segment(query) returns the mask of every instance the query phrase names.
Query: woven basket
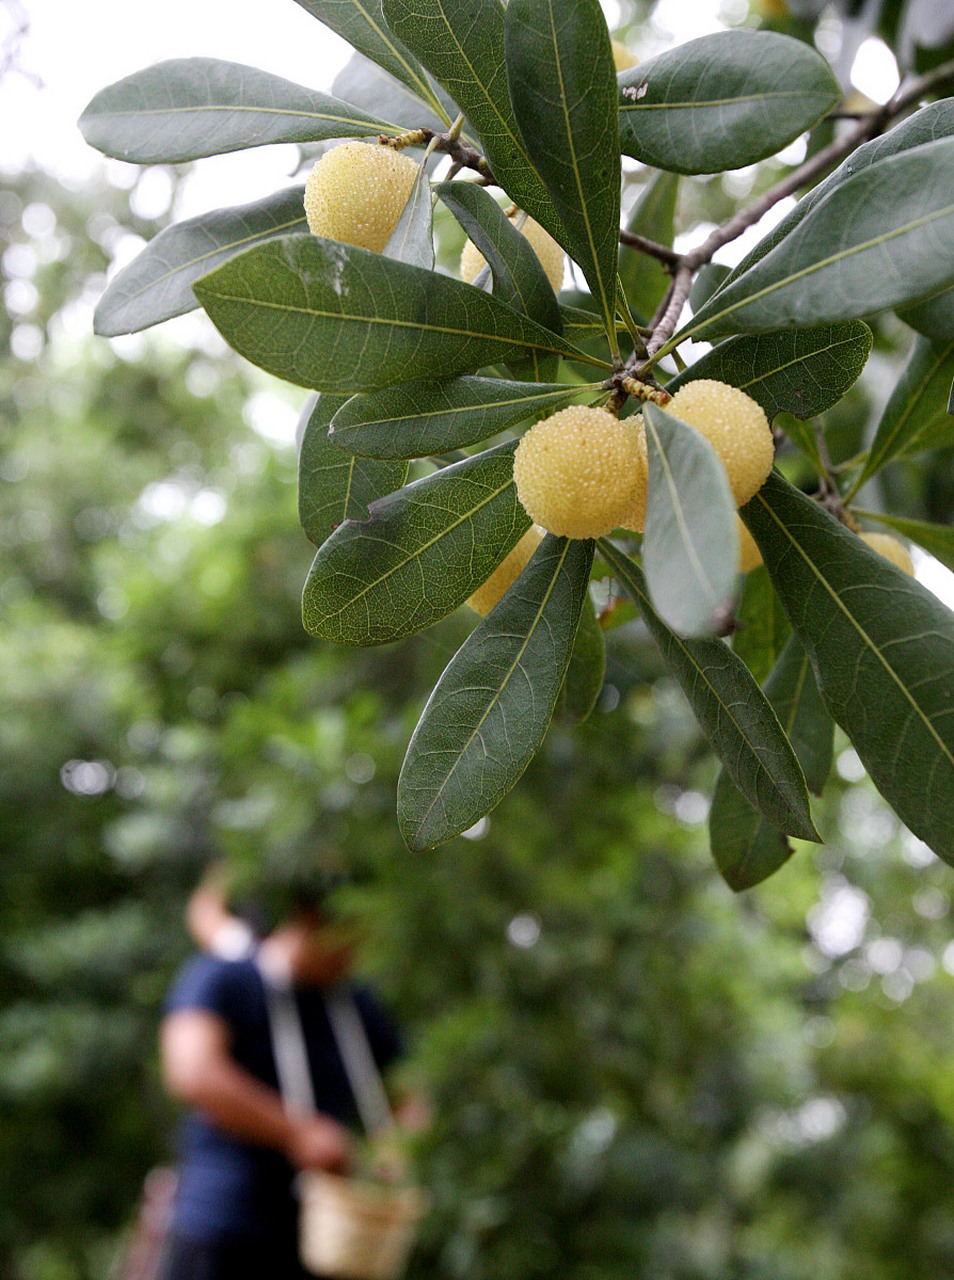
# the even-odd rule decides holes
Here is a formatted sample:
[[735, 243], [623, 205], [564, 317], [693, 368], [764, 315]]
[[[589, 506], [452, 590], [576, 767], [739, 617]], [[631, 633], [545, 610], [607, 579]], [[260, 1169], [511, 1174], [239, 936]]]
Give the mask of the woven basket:
[[391, 1187], [375, 1182], [347, 1178], [323, 1172], [310, 1172], [300, 1175], [300, 1257], [305, 1268], [317, 1274], [343, 1280], [396, 1280], [403, 1273], [413, 1241], [417, 1223], [427, 1208], [426, 1195], [416, 1187]]

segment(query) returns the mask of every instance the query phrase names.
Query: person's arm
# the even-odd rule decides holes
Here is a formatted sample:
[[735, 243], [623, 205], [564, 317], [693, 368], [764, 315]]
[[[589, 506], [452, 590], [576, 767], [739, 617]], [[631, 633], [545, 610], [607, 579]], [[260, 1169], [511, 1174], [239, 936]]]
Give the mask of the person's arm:
[[161, 1026], [160, 1041], [164, 1078], [170, 1093], [205, 1113], [218, 1127], [243, 1140], [282, 1152], [297, 1169], [316, 1168], [339, 1172], [348, 1167], [353, 1146], [347, 1130], [330, 1116], [288, 1113], [278, 1092], [253, 1076], [230, 1056], [227, 1023], [215, 1014], [194, 1008], [168, 1013]]

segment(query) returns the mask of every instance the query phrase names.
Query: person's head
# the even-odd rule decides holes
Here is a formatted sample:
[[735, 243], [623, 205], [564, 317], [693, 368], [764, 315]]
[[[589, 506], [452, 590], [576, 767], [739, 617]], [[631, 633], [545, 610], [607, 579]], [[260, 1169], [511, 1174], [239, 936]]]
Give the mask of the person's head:
[[354, 924], [331, 909], [327, 901], [319, 903], [299, 903], [285, 920], [281, 921], [269, 933], [266, 940], [268, 947], [283, 958], [290, 976], [299, 984], [325, 986], [343, 977], [352, 969], [357, 932]]

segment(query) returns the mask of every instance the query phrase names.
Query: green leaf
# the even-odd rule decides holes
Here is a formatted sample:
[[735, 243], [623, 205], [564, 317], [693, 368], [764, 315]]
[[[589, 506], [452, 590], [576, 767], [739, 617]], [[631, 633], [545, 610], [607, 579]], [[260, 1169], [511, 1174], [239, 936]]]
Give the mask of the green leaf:
[[263, 239], [308, 229], [303, 208], [303, 187], [296, 186], [247, 205], [216, 210], [163, 229], [131, 263], [113, 276], [93, 315], [95, 333], [108, 337], [135, 332], [198, 307], [191, 283], [221, 263]]
[[[647, 183], [626, 224], [629, 231], [671, 248], [674, 237], [674, 223], [679, 181], [678, 176], [670, 173], [658, 173]], [[619, 271], [624, 293], [638, 319], [645, 324], [650, 320], [671, 282], [671, 276], [662, 263], [648, 255], [622, 244], [619, 253]]]
[[[331, 88], [333, 95], [373, 114], [379, 114], [409, 130], [425, 127], [441, 133], [458, 113], [457, 107], [449, 99], [441, 101], [444, 114], [440, 116], [422, 100], [418, 93], [410, 90], [381, 67], [361, 53], [355, 52], [333, 81]], [[426, 74], [419, 67], [419, 73], [426, 81]], [[432, 85], [432, 93], [440, 97]]]
[[109, 156], [138, 163], [176, 163], [260, 145], [375, 135], [383, 131], [395, 131], [393, 126], [349, 104], [250, 66], [207, 58], [169, 59], [123, 79], [96, 94], [78, 121], [86, 142]]
[[422, 165], [401, 215], [383, 251], [385, 257], [428, 270], [433, 270], [435, 261], [433, 237], [433, 202], [430, 184], [425, 167]]
[[954, 279], [954, 138], [946, 138], [884, 158], [834, 187], [776, 246], [750, 268], [720, 289], [692, 320], [680, 337], [704, 335], [707, 340], [734, 333], [776, 330], [787, 325], [805, 326], [866, 316], [937, 291]]
[[616, 282], [620, 209], [620, 162], [616, 81], [609, 33], [598, 0], [509, 0], [506, 10], [504, 44], [511, 101], [518, 128], [566, 229], [566, 248], [582, 270], [600, 310], [612, 350], [616, 351]]
[[499, 185], [561, 243], [565, 238], [559, 218], [517, 128], [509, 96], [504, 67], [504, 7], [500, 0], [383, 0], [387, 22], [455, 100], [479, 136], [487, 160]]
[[954, 862], [954, 616], [926, 589], [875, 552], [808, 497], [774, 472], [741, 513], [762, 551], [776, 589], [813, 666], [830, 713], [848, 735], [871, 778], [904, 823], [942, 858]]
[[200, 301], [227, 341], [246, 358], [290, 382], [330, 392], [365, 391], [409, 380], [447, 378], [500, 360], [517, 359], [536, 350], [567, 354], [590, 363], [602, 364], [485, 293], [450, 277], [395, 261], [369, 251], [314, 235], [274, 239], [234, 258], [193, 286]]
[[[765, 685], [764, 690], [795, 750], [810, 790], [820, 795], [831, 767], [834, 725], [820, 696], [807, 654], [795, 636], [791, 636]], [[717, 780], [709, 818], [711, 847], [716, 863], [730, 887], [737, 891], [747, 889], [767, 878], [785, 862], [792, 852], [784, 833], [761, 817], [749, 804], [723, 769]]]
[[335, 411], [343, 402], [343, 397], [321, 395], [312, 399], [303, 414], [304, 427], [299, 452], [298, 502], [300, 523], [307, 537], [319, 547], [346, 520], [367, 520], [369, 503], [401, 488], [407, 476], [407, 463], [379, 462], [351, 457], [338, 448], [328, 437], [328, 426]]
[[954, 341], [954, 289], [946, 289], [909, 307], [898, 309], [898, 316], [913, 329], [937, 344], [944, 344]]
[[493, 293], [499, 300], [528, 316], [553, 332], [562, 333], [562, 313], [543, 266], [527, 240], [511, 223], [495, 200], [482, 188], [467, 182], [445, 182], [436, 185], [435, 192], [455, 216], [490, 266], [494, 284]]
[[652, 607], [643, 577], [637, 566], [607, 539], [600, 539], [598, 546], [624, 592], [633, 600], [673, 675], [683, 690], [702, 729], [736, 786], [765, 818], [792, 836], [815, 841], [820, 839], [813, 825], [805, 780], [793, 750], [769, 702], [743, 662], [719, 638], [682, 639], [664, 624]]
[[839, 83], [823, 57], [804, 42], [775, 33], [738, 30], [713, 34], [689, 41], [619, 75], [620, 128], [624, 153], [657, 168], [688, 174], [713, 173], [749, 165], [780, 150], [834, 107], [842, 97]]
[[409, 745], [398, 783], [398, 821], [407, 846], [414, 851], [432, 847], [467, 829], [504, 797], [527, 767], [546, 733], [570, 658], [593, 557], [593, 542], [547, 536], [513, 586], [474, 630], [448, 666], [429, 699]]
[[665, 624], [682, 635], [711, 635], [721, 615], [725, 615], [734, 593], [739, 555], [735, 507], [725, 469], [706, 439], [695, 429], [648, 403], [643, 408], [649, 459], [646, 524], [642, 547], [643, 564], [652, 605]]
[[860, 376], [869, 356], [873, 340], [871, 329], [861, 321], [850, 321], [837, 325], [822, 325], [733, 338], [721, 343], [668, 383], [666, 389], [671, 392], [688, 382], [700, 378], [711, 378], [734, 386], [744, 391], [761, 405], [771, 422], [779, 413], [789, 413], [800, 419], [816, 417], [841, 399]]
[[737, 631], [733, 634], [732, 649], [745, 663], [759, 684], [763, 683], [772, 669], [790, 632], [790, 625], [764, 566], [760, 566], [747, 574], [736, 614]]
[[353, 396], [336, 414], [331, 427], [336, 445], [350, 453], [379, 458], [422, 457], [472, 445], [530, 418], [536, 420], [571, 404], [587, 392], [601, 393], [602, 383], [585, 386], [525, 383], [493, 378], [465, 377], [451, 381], [409, 383], [362, 395]]
[[772, 249], [788, 236], [818, 203], [846, 181], [871, 166], [890, 157], [954, 133], [954, 100], [946, 99], [925, 106], [886, 133], [864, 144], [849, 155], [836, 170], [802, 197], [797, 204], [730, 272], [725, 283], [730, 284], [746, 273]]
[[861, 517], [875, 520], [889, 527], [924, 549], [948, 568], [954, 571], [954, 527], [884, 513], [853, 508], [855, 514]]
[[419, 632], [457, 608], [483, 583], [531, 524], [517, 498], [512, 476], [512, 456], [517, 442], [508, 443], [434, 473], [372, 505], [367, 521], [346, 520], [320, 548], [306, 581], [303, 598], [303, 625], [312, 634], [336, 643], [365, 646], [386, 643]]
[[852, 489], [853, 493], [894, 458], [950, 442], [954, 435], [954, 420], [948, 414], [949, 393], [954, 372], [954, 340], [938, 345], [919, 335], [882, 414], [864, 467]]
[[381, 0], [295, 0], [308, 12], [340, 36], [355, 49], [403, 83], [418, 97], [432, 108], [445, 125], [450, 124], [451, 118], [435, 92], [420, 64], [389, 28], [382, 10]]
[[604, 638], [591, 599], [585, 596], [579, 623], [565, 678], [557, 702], [555, 715], [560, 723], [571, 726], [584, 722], [591, 713], [599, 697], [604, 682], [606, 659]]

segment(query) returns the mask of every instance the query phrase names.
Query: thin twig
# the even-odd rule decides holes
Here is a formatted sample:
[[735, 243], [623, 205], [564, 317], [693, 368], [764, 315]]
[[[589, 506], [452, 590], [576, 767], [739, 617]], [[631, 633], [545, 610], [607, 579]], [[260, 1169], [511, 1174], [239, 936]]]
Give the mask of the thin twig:
[[682, 257], [676, 250], [638, 234], [621, 228], [619, 237], [620, 243], [633, 248], [655, 258], [668, 266], [678, 265]]

